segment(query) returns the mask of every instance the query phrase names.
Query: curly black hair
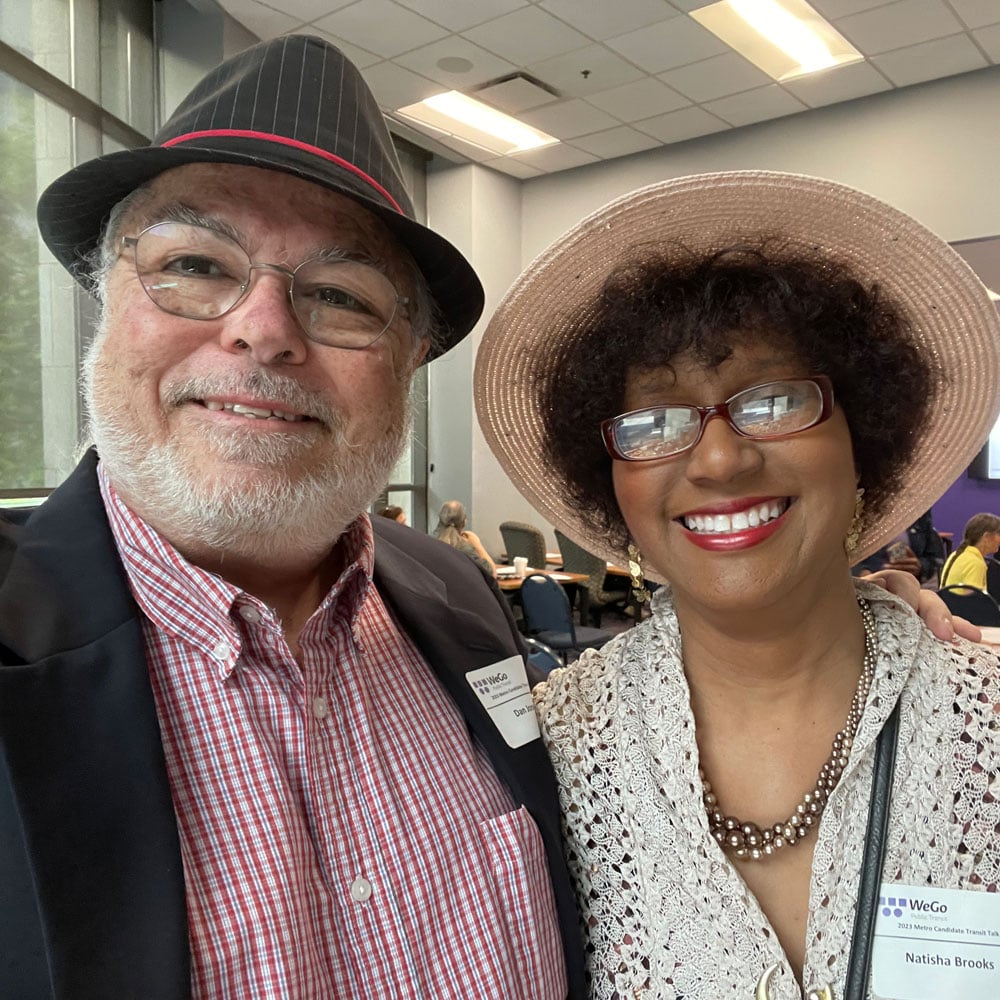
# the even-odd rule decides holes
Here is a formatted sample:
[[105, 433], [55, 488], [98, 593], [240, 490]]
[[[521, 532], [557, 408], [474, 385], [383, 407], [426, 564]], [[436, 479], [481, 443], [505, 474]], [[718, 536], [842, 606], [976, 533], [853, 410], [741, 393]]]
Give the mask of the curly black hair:
[[897, 486], [927, 419], [942, 375], [913, 335], [905, 316], [874, 285], [866, 286], [847, 267], [797, 248], [766, 244], [733, 246], [704, 256], [676, 247], [657, 249], [611, 274], [597, 300], [578, 310], [560, 350], [553, 353], [539, 375], [539, 399], [544, 423], [546, 464], [566, 484], [567, 496], [591, 530], [622, 550], [627, 542], [627, 529], [614, 496], [611, 459], [603, 446], [600, 421], [623, 412], [627, 373], [668, 367], [681, 354], [714, 371], [741, 345], [766, 344], [801, 360], [810, 373], [828, 375], [833, 383], [835, 401], [845, 412], [868, 514], [879, 514]]

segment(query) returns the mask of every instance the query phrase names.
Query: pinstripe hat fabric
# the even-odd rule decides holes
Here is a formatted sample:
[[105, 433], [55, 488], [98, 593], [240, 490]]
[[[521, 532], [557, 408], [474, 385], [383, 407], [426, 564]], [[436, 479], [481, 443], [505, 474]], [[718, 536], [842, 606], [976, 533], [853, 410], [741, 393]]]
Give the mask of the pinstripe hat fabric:
[[79, 165], [52, 183], [43, 193], [38, 205], [38, 224], [44, 240], [57, 259], [85, 286], [91, 284], [87, 257], [96, 247], [113, 206], [125, 196], [166, 170], [188, 163], [231, 163], [281, 171], [298, 176], [354, 199], [379, 218], [413, 257], [427, 281], [445, 327], [428, 357], [436, 356], [462, 339], [479, 319], [484, 303], [483, 288], [469, 263], [447, 240], [415, 221], [413, 205], [403, 183], [397, 155], [378, 104], [356, 67], [334, 46], [314, 36], [292, 35], [261, 43], [224, 62], [205, 77], [182, 102], [148, 147], [112, 153]]

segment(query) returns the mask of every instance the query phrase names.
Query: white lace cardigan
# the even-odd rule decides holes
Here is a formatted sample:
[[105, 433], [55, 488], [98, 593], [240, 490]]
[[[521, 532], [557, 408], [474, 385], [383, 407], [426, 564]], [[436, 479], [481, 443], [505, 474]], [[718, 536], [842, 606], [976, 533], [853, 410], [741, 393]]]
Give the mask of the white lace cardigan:
[[[756, 982], [768, 965], [783, 963], [770, 983], [773, 1000], [802, 1000], [776, 935], [744, 882], [710, 834], [701, 798], [695, 729], [681, 657], [680, 634], [668, 591], [655, 596], [651, 619], [553, 675], [534, 690], [536, 708], [560, 785], [568, 859], [583, 911], [592, 993], [595, 1000], [716, 1000], [753, 998]], [[902, 706], [884, 881], [996, 892], [1000, 879], [1000, 667], [993, 652], [967, 642], [952, 648], [933, 639], [915, 616], [874, 585], [858, 585], [873, 606], [878, 628], [878, 665], [850, 759], [820, 822], [813, 859], [803, 985], [807, 991], [831, 984], [834, 997], [842, 997], [864, 839], [876, 737], [898, 699]]]

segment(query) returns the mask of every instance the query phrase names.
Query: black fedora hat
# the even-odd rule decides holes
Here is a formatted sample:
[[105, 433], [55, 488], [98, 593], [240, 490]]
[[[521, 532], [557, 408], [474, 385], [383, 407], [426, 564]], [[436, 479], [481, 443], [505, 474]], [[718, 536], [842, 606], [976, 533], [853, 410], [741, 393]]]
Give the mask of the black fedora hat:
[[86, 257], [96, 248], [112, 207], [129, 193], [166, 170], [188, 163], [227, 163], [254, 166], [293, 174], [352, 198], [381, 219], [411, 254], [429, 285], [444, 326], [427, 359], [447, 351], [472, 329], [482, 312], [484, 297], [481, 283], [469, 263], [447, 240], [415, 221], [413, 206], [402, 180], [398, 159], [381, 111], [357, 68], [334, 46], [314, 36], [292, 35], [259, 44], [222, 63], [197, 85], [158, 132], [151, 146], [108, 154], [79, 165], [52, 183], [43, 193], [38, 204], [38, 223], [43, 239], [57, 259], [85, 286], [91, 284]]

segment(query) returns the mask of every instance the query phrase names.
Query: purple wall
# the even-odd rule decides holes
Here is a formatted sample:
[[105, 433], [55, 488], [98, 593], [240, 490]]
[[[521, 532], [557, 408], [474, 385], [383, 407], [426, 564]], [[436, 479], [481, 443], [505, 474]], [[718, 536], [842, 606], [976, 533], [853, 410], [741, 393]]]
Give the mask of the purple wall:
[[1000, 481], [984, 481], [971, 478], [964, 472], [933, 506], [933, 526], [939, 531], [950, 531], [954, 533], [954, 542], [956, 546], [960, 542], [965, 524], [975, 513], [986, 512], [1000, 515]]

